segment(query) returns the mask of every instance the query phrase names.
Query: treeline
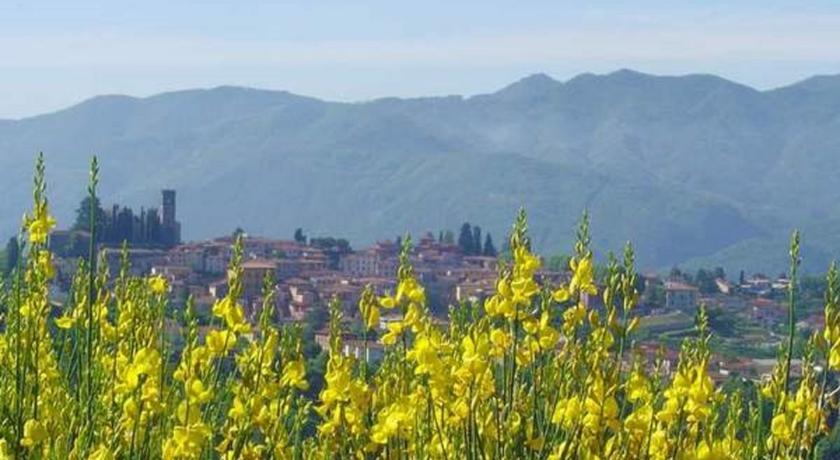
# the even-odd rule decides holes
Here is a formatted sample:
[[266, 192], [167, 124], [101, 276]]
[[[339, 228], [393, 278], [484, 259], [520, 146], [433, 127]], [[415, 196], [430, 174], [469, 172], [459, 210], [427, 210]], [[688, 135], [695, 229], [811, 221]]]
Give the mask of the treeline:
[[[78, 232], [91, 232], [90, 224], [92, 220], [96, 226], [97, 240], [100, 243], [116, 245], [126, 241], [129, 245], [170, 246], [177, 244], [179, 238], [174, 229], [164, 227], [158, 209], [154, 208], [142, 209], [139, 214], [135, 214], [132, 208], [116, 205], [109, 211], [105, 211], [97, 197], [91, 206], [90, 197], [85, 197], [80, 203], [76, 211], [76, 218], [72, 230]], [[91, 212], [95, 213], [93, 218]]]
[[669, 274], [669, 279], [677, 281], [682, 281], [695, 286], [699, 289], [701, 293], [710, 294], [718, 292], [717, 279], [727, 280], [727, 275], [722, 267], [716, 267], [713, 269], [703, 268], [699, 268], [694, 275], [684, 271], [677, 267], [673, 267]]
[[308, 245], [323, 250], [328, 259], [328, 266], [332, 269], [337, 269], [339, 262], [341, 256], [352, 252], [353, 250], [348, 240], [344, 238], [328, 237], [307, 237], [303, 232], [303, 228], [297, 228], [294, 233], [293, 240], [302, 245]]
[[[493, 257], [497, 256], [497, 251], [494, 245], [491, 234], [488, 232], [482, 241], [482, 231], [481, 227], [477, 225], [473, 226], [469, 222], [465, 222], [461, 227], [457, 243], [463, 254], [471, 256], [482, 256]], [[446, 235], [439, 238], [444, 242]]]

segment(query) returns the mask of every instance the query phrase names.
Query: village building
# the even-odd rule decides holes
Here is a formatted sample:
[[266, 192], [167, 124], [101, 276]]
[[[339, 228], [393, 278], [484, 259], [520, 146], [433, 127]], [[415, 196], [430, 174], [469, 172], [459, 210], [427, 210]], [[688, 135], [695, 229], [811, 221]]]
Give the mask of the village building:
[[664, 283], [665, 295], [665, 307], [669, 310], [681, 310], [686, 311], [696, 309], [699, 290], [697, 287], [676, 281], [668, 281]]
[[246, 302], [250, 302], [255, 299], [262, 296], [266, 278], [268, 278], [273, 285], [275, 282], [276, 265], [274, 261], [263, 259], [252, 259], [242, 262], [242, 286], [243, 290], [242, 295]]

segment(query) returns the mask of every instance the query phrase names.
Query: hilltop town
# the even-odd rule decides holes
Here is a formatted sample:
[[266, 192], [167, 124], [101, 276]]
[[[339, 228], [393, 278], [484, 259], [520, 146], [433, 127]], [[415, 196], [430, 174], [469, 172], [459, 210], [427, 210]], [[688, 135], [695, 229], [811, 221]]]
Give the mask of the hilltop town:
[[[732, 375], [756, 378], [769, 372], [784, 334], [782, 327], [786, 320], [785, 298], [790, 282], [784, 274], [774, 278], [758, 274], [730, 281], [722, 270], [700, 270], [696, 277], [674, 269], [667, 277], [654, 273], [639, 274], [641, 328], [638, 334], [638, 350], [649, 355], [663, 354], [666, 360], [675, 360], [682, 338], [693, 333], [695, 312], [702, 303], [710, 313], [716, 347], [715, 370], [721, 381]], [[401, 241], [384, 239], [367, 248], [353, 249], [348, 241], [338, 238], [307, 238], [299, 229], [291, 240], [251, 236], [241, 231], [244, 251], [242, 301], [247, 316], [253, 320], [260, 316], [266, 279], [273, 291], [273, 320], [278, 323], [311, 321], [320, 327], [327, 308], [328, 301], [339, 299], [346, 318], [357, 321], [357, 303], [364, 287], [371, 286], [380, 295], [393, 291]], [[115, 205], [101, 216], [100, 255], [112, 275], [118, 274], [125, 253], [132, 275], [156, 274], [166, 278], [170, 287], [170, 302], [177, 308], [191, 298], [204, 325], [210, 321], [212, 305], [227, 293], [226, 271], [231, 259], [235, 234], [204, 241], [181, 243], [181, 223], [176, 220], [176, 194], [172, 189], [161, 192], [160, 212], [154, 206], [135, 215], [131, 209]], [[444, 319], [450, 306], [482, 300], [493, 293], [502, 255], [496, 255], [489, 234], [482, 250], [480, 229], [463, 228], [458, 242], [450, 232], [426, 233], [414, 241], [408, 258], [426, 289], [431, 314]], [[56, 294], [67, 293], [80, 257], [84, 257], [89, 239], [87, 228], [53, 231], [51, 245], [57, 254]], [[817, 299], [809, 298], [806, 290], [799, 328], [805, 333], [823, 323]], [[556, 258], [544, 262], [538, 276], [552, 284], [568, 277], [568, 266]], [[344, 342], [348, 352], [360, 354], [359, 338], [348, 334]], [[315, 341], [326, 343], [326, 331], [316, 331]], [[386, 316], [381, 319], [383, 329], [396, 318]], [[590, 306], [597, 307], [601, 299], [590, 298]], [[379, 348], [372, 344], [374, 356]]]

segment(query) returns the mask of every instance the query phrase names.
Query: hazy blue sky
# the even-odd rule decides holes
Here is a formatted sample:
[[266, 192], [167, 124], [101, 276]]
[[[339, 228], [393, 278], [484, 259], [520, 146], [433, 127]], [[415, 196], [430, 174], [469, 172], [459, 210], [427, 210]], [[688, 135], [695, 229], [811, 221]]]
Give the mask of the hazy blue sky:
[[673, 2], [639, 0], [623, 2], [501, 1], [320, 1], [177, 1], [147, 0], [140, 2], [0, 0], [0, 118], [16, 118], [58, 109], [97, 94], [116, 93], [142, 96], [169, 90], [230, 84], [279, 89], [336, 100], [361, 100], [390, 95], [405, 96], [478, 93], [491, 91], [528, 74], [542, 71], [561, 80], [583, 72], [606, 72], [625, 67], [660, 74], [715, 73], [762, 89], [782, 85], [816, 74], [840, 73], [840, 1], [791, 1], [761, 0]]

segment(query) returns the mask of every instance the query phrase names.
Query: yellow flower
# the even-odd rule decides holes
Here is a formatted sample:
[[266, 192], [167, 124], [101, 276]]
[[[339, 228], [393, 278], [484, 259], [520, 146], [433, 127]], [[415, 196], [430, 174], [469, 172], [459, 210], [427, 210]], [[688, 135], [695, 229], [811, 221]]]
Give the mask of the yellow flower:
[[504, 331], [500, 329], [495, 328], [490, 331], [490, 341], [492, 345], [492, 354], [497, 357], [500, 357], [504, 355], [505, 350], [509, 348], [512, 344], [512, 340], [509, 334]]
[[94, 452], [92, 452], [88, 458], [88, 460], [114, 460], [115, 456], [114, 455], [109, 448], [101, 444]]
[[306, 371], [303, 359], [300, 357], [297, 359], [288, 361], [284, 364], [281, 377], [280, 384], [284, 386], [297, 388], [299, 390], [306, 390], [310, 387], [306, 379]]
[[584, 403], [585, 413], [583, 423], [586, 428], [593, 432], [606, 429], [608, 427], [614, 430], [618, 428], [618, 405], [610, 390], [606, 386], [605, 382], [598, 376], [588, 385], [589, 389], [589, 394]]
[[0, 460], [15, 460], [11, 452], [7, 442], [5, 439], [0, 439]]
[[634, 408], [633, 412], [624, 420], [624, 427], [633, 437], [636, 442], [644, 440], [650, 428], [653, 417], [653, 409], [648, 403], [639, 407]]
[[513, 318], [516, 312], [515, 305], [513, 301], [507, 298], [503, 298], [498, 302], [496, 310], [497, 314], [503, 315], [508, 318]]
[[408, 353], [408, 358], [414, 360], [417, 364], [415, 370], [415, 374], [441, 373], [441, 368], [442, 364], [440, 360], [437, 352], [440, 347], [439, 341], [427, 334], [421, 334], [416, 339], [411, 350]]
[[587, 293], [593, 295], [597, 294], [597, 289], [594, 283], [594, 268], [592, 262], [591, 257], [585, 257], [578, 261], [573, 258], [570, 262], [570, 267], [573, 273], [572, 279], [569, 285], [569, 292], [575, 292]]
[[371, 440], [378, 444], [386, 444], [388, 440], [396, 436], [404, 435], [409, 428], [413, 419], [412, 411], [408, 401], [402, 399], [385, 408], [378, 414], [376, 423], [372, 429]]
[[736, 453], [730, 451], [725, 446], [718, 442], [710, 444], [705, 441], [701, 441], [697, 447], [693, 458], [697, 460], [726, 460], [738, 458], [734, 454]]
[[397, 303], [395, 298], [390, 296], [384, 296], [379, 299], [379, 303], [383, 308], [388, 309], [392, 309], [396, 307]]
[[135, 354], [134, 358], [125, 375], [125, 384], [127, 387], [123, 391], [130, 391], [134, 389], [139, 385], [141, 377], [146, 376], [153, 375], [158, 372], [160, 364], [160, 354], [156, 349], [149, 347], [144, 347]]
[[168, 287], [167, 280], [163, 276], [157, 275], [148, 278], [149, 287], [154, 294], [158, 295], [162, 295], [166, 294]]
[[246, 332], [250, 329], [245, 319], [244, 311], [241, 305], [238, 304], [229, 298], [225, 297], [214, 305], [212, 309], [212, 312], [216, 317], [224, 319], [227, 328], [232, 331], [238, 333]]
[[565, 302], [571, 297], [569, 291], [565, 287], [561, 287], [552, 292], [552, 299], [556, 302], [560, 303]]
[[51, 230], [57, 223], [55, 219], [49, 215], [45, 201], [36, 205], [35, 212], [32, 217], [26, 219], [26, 225], [31, 244], [45, 244]]
[[490, 350], [490, 345], [486, 335], [482, 334], [473, 338], [469, 336], [464, 337], [461, 341], [461, 359], [463, 362], [463, 367], [464, 371], [475, 377], [483, 373], [488, 364], [487, 360]]
[[176, 426], [173, 430], [172, 438], [168, 439], [163, 450], [163, 456], [165, 459], [188, 458], [199, 458], [205, 444], [211, 435], [210, 429], [203, 423], [194, 423], [187, 426]]
[[69, 314], [65, 314], [64, 316], [55, 319], [55, 322], [58, 327], [62, 329], [68, 329], [74, 326], [75, 322], [75, 318]]
[[52, 279], [55, 275], [55, 269], [53, 263], [52, 253], [46, 250], [39, 250], [37, 254], [37, 264], [40, 271], [48, 279]]
[[405, 328], [404, 322], [398, 321], [393, 322], [387, 324], [388, 331], [380, 338], [380, 342], [385, 345], [394, 345], [399, 337], [403, 332]]
[[519, 246], [514, 251], [514, 262], [516, 266], [521, 272], [523, 276], [528, 277], [532, 276], [540, 268], [541, 264], [540, 259], [534, 255], [524, 246]]
[[193, 377], [187, 381], [185, 386], [188, 400], [194, 404], [201, 404], [208, 401], [212, 398], [212, 394], [211, 389], [205, 387], [203, 383], [200, 379]]
[[565, 429], [569, 429], [573, 428], [575, 423], [577, 423], [583, 411], [583, 405], [577, 397], [569, 397], [558, 401], [555, 407], [552, 418], [552, 423], [560, 425]]
[[626, 384], [627, 399], [631, 402], [642, 401], [648, 401], [650, 397], [650, 391], [647, 379], [639, 368], [631, 374], [630, 378]]
[[371, 286], [367, 285], [361, 294], [358, 305], [364, 326], [368, 329], [374, 329], [379, 327], [380, 314], [375, 295]]
[[208, 351], [213, 355], [217, 356], [222, 355], [231, 349], [236, 342], [236, 336], [233, 332], [226, 330], [211, 330], [206, 337], [206, 343]]
[[234, 397], [232, 407], [229, 409], [228, 414], [229, 417], [235, 419], [244, 419], [248, 414], [245, 404], [240, 397]]
[[396, 294], [396, 302], [398, 303], [405, 299], [412, 303], [416, 303], [423, 304], [425, 301], [425, 292], [423, 287], [413, 278], [406, 278], [399, 283]]
[[531, 277], [517, 277], [512, 281], [510, 286], [513, 294], [513, 298], [516, 299], [517, 303], [524, 304], [530, 303], [530, 299], [539, 292], [539, 286]]
[[380, 314], [379, 309], [375, 306], [371, 306], [364, 318], [365, 326], [369, 329], [374, 329], [379, 326], [380, 318]]
[[786, 412], [781, 412], [773, 417], [771, 424], [771, 432], [775, 438], [780, 440], [786, 444], [790, 443], [793, 439], [792, 419]]
[[560, 337], [559, 332], [551, 326], [549, 311], [544, 311], [541, 315], [537, 332], [539, 347], [544, 350], [549, 350], [556, 346]]
[[30, 448], [38, 445], [48, 437], [48, 433], [40, 421], [33, 419], [28, 419], [24, 425], [24, 435], [21, 444], [26, 447]]
[[575, 328], [581, 325], [586, 317], [586, 308], [581, 302], [576, 305], [568, 309], [563, 312], [564, 326], [569, 327]]

